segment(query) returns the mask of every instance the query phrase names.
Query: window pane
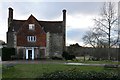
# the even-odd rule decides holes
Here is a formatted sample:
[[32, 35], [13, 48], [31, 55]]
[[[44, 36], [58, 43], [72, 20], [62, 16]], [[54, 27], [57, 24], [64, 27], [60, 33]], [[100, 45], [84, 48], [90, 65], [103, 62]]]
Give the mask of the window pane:
[[35, 42], [36, 40], [36, 36], [27, 36], [28, 43], [29, 42]]
[[29, 30], [34, 30], [35, 29], [35, 25], [33, 24], [29, 24]]

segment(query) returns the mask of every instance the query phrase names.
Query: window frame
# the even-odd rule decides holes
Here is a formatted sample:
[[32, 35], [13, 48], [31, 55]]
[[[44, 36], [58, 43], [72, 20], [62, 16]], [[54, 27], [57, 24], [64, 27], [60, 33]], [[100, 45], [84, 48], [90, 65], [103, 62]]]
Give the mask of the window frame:
[[36, 42], [36, 36], [27, 36], [27, 41], [30, 42]]
[[29, 30], [35, 30], [35, 24], [29, 24]]

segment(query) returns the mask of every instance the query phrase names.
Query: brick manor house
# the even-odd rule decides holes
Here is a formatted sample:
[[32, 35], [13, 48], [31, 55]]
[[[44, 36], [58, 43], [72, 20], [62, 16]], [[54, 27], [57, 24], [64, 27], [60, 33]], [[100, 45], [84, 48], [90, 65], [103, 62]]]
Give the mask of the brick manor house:
[[31, 59], [31, 60], [43, 58], [49, 58], [53, 56], [62, 57], [61, 55], [65, 49], [66, 37], [66, 10], [63, 10], [63, 21], [44, 21], [38, 20], [32, 15], [31, 14], [27, 20], [19, 20], [13, 19], [13, 9], [11, 8], [9, 8], [8, 24], [7, 39], [7, 47], [10, 48], [15, 48], [16, 52], [15, 56], [20, 59]]

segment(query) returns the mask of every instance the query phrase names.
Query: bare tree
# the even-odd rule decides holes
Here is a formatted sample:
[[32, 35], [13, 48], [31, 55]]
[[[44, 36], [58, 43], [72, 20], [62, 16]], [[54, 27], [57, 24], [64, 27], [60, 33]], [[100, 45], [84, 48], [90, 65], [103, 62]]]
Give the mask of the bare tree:
[[[97, 46], [101, 45], [102, 46], [107, 46], [105, 47], [110, 48], [115, 45], [118, 41], [118, 28], [117, 23], [118, 19], [117, 14], [115, 7], [115, 3], [110, 2], [106, 2], [106, 4], [105, 2], [101, 10], [99, 18], [94, 19], [95, 25], [95, 27], [94, 27], [92, 32], [89, 31], [90, 34], [86, 33], [88, 34], [84, 35], [83, 39], [86, 44], [86, 42], [93, 46], [93, 42], [95, 42], [94, 44], [96, 43]], [[108, 52], [108, 58], [110, 58], [110, 54]], [[93, 41], [90, 40], [92, 39]]]
[[87, 31], [83, 38], [83, 40], [86, 46], [88, 44], [95, 48], [97, 44], [96, 36], [95, 35], [92, 31], [88, 31], [88, 33]]
[[94, 28], [95, 30], [96, 35], [99, 31], [99, 33], [102, 33], [103, 37], [102, 35], [100, 39], [102, 40], [102, 42], [108, 43], [108, 46], [109, 48], [116, 44], [118, 41], [118, 33], [117, 32], [118, 28], [117, 23], [118, 19], [117, 14], [115, 10], [115, 4], [110, 2], [106, 2], [108, 3], [104, 3], [103, 7], [101, 11], [100, 18], [96, 19], [94, 19], [96, 27]]

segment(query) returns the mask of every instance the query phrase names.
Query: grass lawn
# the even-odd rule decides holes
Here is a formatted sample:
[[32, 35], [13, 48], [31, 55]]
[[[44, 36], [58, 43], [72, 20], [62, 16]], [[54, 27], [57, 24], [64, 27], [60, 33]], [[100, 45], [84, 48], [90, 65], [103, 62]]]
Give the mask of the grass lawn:
[[108, 61], [85, 61], [85, 63], [94, 64], [118, 64], [118, 62]]
[[110, 72], [112, 71], [113, 72], [117, 72], [119, 70], [120, 70], [120, 69], [105, 69], [104, 67], [89, 66], [74, 66], [70, 65], [58, 64], [52, 64], [48, 63], [46, 64], [17, 64], [13, 67], [9, 68], [3, 67], [3, 72], [2, 77], [5, 78], [35, 78], [43, 74], [44, 73], [50, 73], [56, 71], [66, 71], [73, 70], [88, 71], [95, 71], [99, 72], [108, 70], [106, 71]]
[[90, 61], [86, 60], [86, 61], [75, 60], [73, 61], [69, 60], [66, 62], [71, 62], [80, 63], [93, 64], [120, 64], [120, 62], [114, 61]]

